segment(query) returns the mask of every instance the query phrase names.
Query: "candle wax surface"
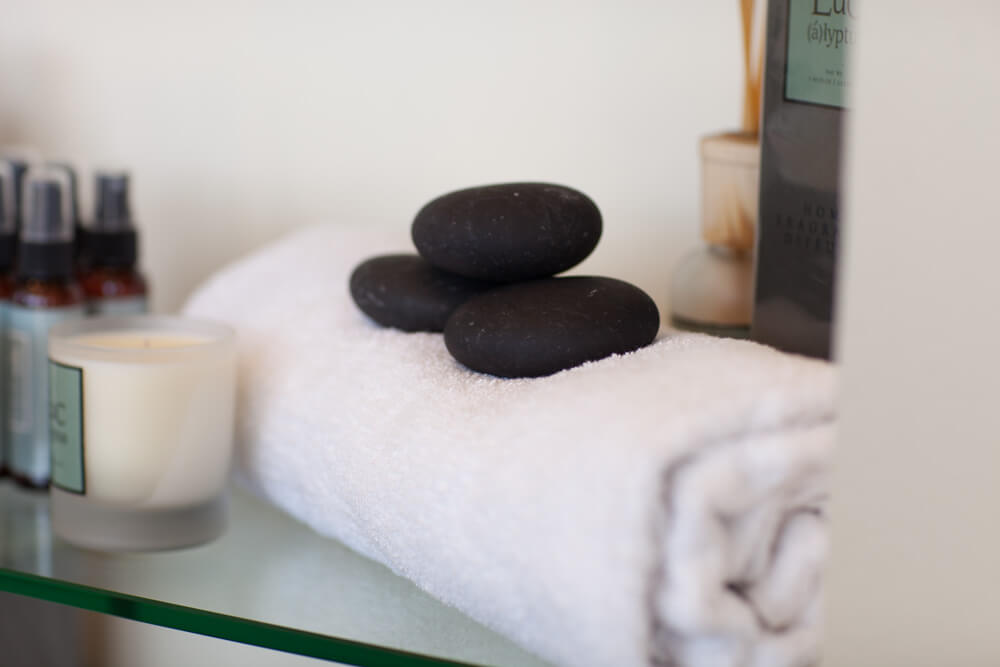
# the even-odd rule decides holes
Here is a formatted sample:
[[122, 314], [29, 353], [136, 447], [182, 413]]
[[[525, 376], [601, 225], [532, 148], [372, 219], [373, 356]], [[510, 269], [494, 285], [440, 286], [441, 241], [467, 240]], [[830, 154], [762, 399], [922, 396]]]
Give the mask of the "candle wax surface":
[[124, 331], [122, 332], [106, 332], [82, 335], [71, 339], [75, 343], [109, 349], [164, 349], [196, 346], [210, 342], [210, 338], [202, 336], [169, 332], [145, 331]]

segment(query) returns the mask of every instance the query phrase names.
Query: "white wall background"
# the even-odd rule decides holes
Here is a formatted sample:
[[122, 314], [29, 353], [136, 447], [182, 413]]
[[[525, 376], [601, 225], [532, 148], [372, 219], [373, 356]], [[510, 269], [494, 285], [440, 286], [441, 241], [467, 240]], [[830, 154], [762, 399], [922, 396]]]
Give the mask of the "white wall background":
[[[194, 286], [221, 265], [297, 226], [319, 221], [408, 227], [419, 206], [444, 191], [482, 183], [527, 179], [551, 180], [578, 187], [592, 196], [605, 214], [602, 244], [580, 269], [625, 278], [648, 290], [666, 314], [669, 273], [676, 259], [698, 243], [698, 136], [734, 127], [741, 117], [742, 69], [737, 4], [729, 0], [498, 0], [486, 3], [464, 0], [174, 0], [166, 3], [125, 0], [6, 0], [0, 22], [0, 144], [31, 144], [51, 158], [67, 158], [89, 165], [124, 165], [134, 170], [135, 207], [143, 234], [144, 264], [153, 281], [155, 308], [174, 311]], [[285, 664], [280, 655], [117, 621], [106, 626], [111, 644], [101, 662], [122, 665], [189, 662]]]
[[1000, 175], [1000, 42], [996, 39], [1000, 5], [989, 0], [972, 0], [950, 4], [921, 0], [881, 0], [864, 4], [856, 73], [856, 99], [849, 150], [847, 222], [839, 352], [843, 363], [841, 430], [833, 490], [833, 558], [828, 584], [828, 665], [858, 667], [994, 667], [1000, 664], [1000, 611], [996, 586], [1000, 557], [1000, 281], [997, 275], [1000, 221], [996, 200]]
[[742, 64], [737, 3], [646, 0], [507, 0], [490, 2], [407, 0], [178, 0], [173, 2], [8, 0], [0, 26], [0, 144], [32, 144], [51, 157], [67, 157], [90, 165], [121, 164], [134, 169], [136, 208], [144, 233], [145, 264], [154, 281], [156, 308], [172, 311], [211, 270], [291, 228], [316, 221], [407, 226], [422, 203], [446, 191], [470, 185], [520, 179], [549, 180], [579, 187], [595, 199], [605, 215], [605, 237], [583, 270], [608, 273], [638, 283], [665, 308], [669, 273], [675, 259], [698, 242], [697, 138], [704, 133], [734, 127], [740, 118]]

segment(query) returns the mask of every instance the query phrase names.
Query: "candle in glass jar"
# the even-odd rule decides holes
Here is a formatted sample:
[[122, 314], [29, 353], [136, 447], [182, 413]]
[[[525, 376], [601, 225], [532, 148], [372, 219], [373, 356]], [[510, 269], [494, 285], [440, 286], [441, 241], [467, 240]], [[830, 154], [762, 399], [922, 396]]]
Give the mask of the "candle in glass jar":
[[222, 528], [222, 499], [232, 452], [236, 371], [234, 333], [227, 327], [213, 323], [165, 317], [130, 317], [84, 320], [62, 324], [51, 330], [49, 343], [50, 431], [52, 462], [52, 510], [54, 531], [69, 541], [88, 547], [107, 549], [158, 549], [197, 543], [213, 538]]

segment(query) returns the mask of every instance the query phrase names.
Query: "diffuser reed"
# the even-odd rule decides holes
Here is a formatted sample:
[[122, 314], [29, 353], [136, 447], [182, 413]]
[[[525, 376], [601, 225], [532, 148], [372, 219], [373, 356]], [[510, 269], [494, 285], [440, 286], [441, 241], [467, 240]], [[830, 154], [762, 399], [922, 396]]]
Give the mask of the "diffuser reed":
[[763, 56], [763, 30], [764, 10], [766, 6], [766, 0], [740, 0], [742, 27], [744, 70], [744, 93], [742, 127], [743, 132], [756, 135], [759, 131]]

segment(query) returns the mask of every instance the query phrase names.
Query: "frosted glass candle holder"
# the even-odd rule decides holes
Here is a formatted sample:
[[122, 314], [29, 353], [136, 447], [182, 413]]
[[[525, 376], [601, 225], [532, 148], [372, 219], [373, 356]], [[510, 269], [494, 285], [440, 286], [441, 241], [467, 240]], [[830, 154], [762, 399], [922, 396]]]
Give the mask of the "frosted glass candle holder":
[[138, 316], [72, 320], [53, 327], [49, 335], [50, 436], [52, 456], [51, 514], [53, 531], [65, 540], [87, 548], [116, 551], [158, 550], [199, 544], [219, 536], [225, 525], [225, 489], [232, 456], [236, 381], [235, 333], [225, 325], [176, 317]]

